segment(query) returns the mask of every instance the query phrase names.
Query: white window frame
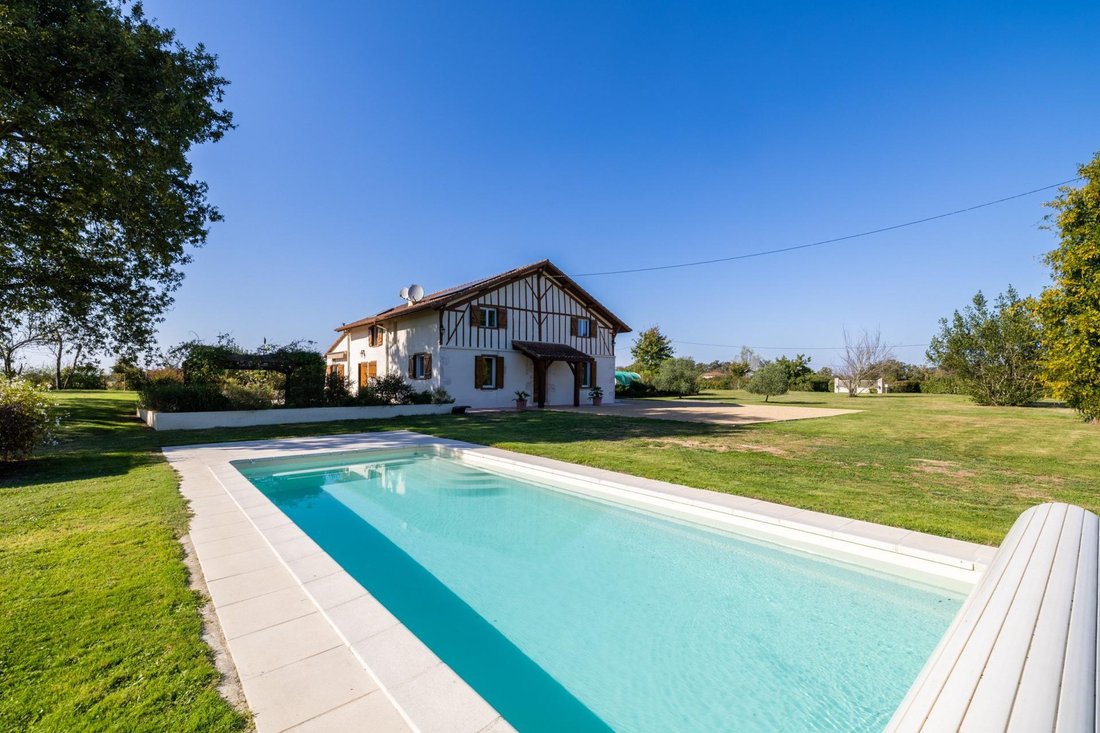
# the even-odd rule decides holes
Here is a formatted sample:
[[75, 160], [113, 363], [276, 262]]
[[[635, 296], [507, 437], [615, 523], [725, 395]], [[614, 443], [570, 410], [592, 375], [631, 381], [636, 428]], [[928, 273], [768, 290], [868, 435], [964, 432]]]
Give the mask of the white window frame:
[[499, 328], [499, 312], [496, 307], [488, 306], [480, 306], [479, 324], [482, 328], [495, 329]]
[[413, 379], [428, 379], [426, 366], [428, 355], [427, 353], [418, 353], [413, 355]]
[[591, 338], [591, 318], [577, 317], [577, 325], [576, 329], [578, 338]]

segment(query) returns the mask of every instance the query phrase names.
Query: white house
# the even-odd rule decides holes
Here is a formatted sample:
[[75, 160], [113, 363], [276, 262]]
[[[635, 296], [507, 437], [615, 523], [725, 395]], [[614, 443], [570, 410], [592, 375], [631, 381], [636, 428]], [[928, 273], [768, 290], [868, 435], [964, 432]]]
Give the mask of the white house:
[[514, 403], [516, 391], [528, 392], [537, 405], [579, 405], [593, 387], [602, 387], [605, 402], [614, 400], [616, 336], [632, 329], [553, 264], [545, 260], [481, 280], [418, 297], [414, 289], [406, 303], [337, 328], [339, 336], [325, 355], [329, 369], [348, 377], [353, 392], [373, 377], [398, 372], [419, 390], [442, 387], [456, 399], [457, 404], [478, 407], [505, 407]]

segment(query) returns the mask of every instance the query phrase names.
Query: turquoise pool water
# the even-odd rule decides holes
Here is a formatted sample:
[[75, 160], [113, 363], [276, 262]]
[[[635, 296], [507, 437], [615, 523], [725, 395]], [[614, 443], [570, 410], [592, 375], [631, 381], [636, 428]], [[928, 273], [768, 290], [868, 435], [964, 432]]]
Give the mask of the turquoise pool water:
[[318, 460], [242, 465], [240, 471], [520, 731], [741, 731], [881, 731], [961, 604], [963, 597], [862, 569], [470, 467], [457, 460], [430, 454], [360, 454]]

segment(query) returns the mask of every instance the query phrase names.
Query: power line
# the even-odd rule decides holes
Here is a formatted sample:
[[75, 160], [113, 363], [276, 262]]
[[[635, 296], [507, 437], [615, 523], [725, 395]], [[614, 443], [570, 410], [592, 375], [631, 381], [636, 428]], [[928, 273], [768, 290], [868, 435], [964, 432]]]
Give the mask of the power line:
[[664, 265], [578, 274], [577, 277], [589, 277], [655, 271], [690, 267], [727, 262], [816, 247], [887, 232], [965, 213], [988, 207], [1083, 180], [1081, 177], [1071, 179], [991, 201], [903, 223], [820, 241], [726, 257]]
[[[669, 339], [675, 343], [688, 345], [735, 349], [739, 349], [745, 346], [751, 349], [792, 351], [796, 352], [820, 350], [843, 350], [847, 347], [840, 346], [830, 347], [786, 347], [741, 345], [721, 344], [700, 342], [686, 341], [674, 339]], [[921, 343], [917, 344], [906, 344], [888, 345], [892, 348], [927, 347], [929, 343]]]

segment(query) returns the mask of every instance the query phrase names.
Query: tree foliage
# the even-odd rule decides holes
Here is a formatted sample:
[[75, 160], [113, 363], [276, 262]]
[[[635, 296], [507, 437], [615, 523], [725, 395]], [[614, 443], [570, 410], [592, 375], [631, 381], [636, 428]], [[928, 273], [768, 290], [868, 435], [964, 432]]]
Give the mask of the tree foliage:
[[1042, 378], [1056, 398], [1064, 401], [1090, 420], [1100, 420], [1100, 152], [1091, 162], [1080, 169], [1080, 175], [1087, 180], [1080, 188], [1065, 188], [1060, 197], [1049, 204], [1057, 213], [1053, 218], [1062, 239], [1059, 247], [1048, 254], [1046, 260], [1052, 271], [1053, 285], [1042, 292], [1035, 307], [1043, 329]]
[[788, 372], [785, 366], [777, 362], [769, 362], [757, 369], [748, 383], [746, 388], [751, 394], [764, 394], [766, 403], [770, 396], [775, 396], [787, 393], [789, 387]]
[[0, 10], [0, 322], [25, 314], [55, 314], [91, 340], [126, 352], [150, 344], [157, 323], [182, 279], [181, 266], [189, 262], [188, 248], [205, 243], [209, 224], [221, 217], [207, 199], [207, 184], [193, 179], [188, 155], [195, 145], [220, 139], [232, 125], [230, 113], [221, 108], [226, 81], [218, 75], [216, 60], [201, 44], [191, 50], [145, 17], [140, 2], [127, 7], [117, 0], [71, 0], [64, 2], [9, 0]]
[[698, 380], [700, 371], [694, 360], [690, 358], [670, 358], [663, 361], [658, 368], [653, 384], [659, 391], [675, 394], [679, 397], [689, 395], [698, 394], [699, 390]]
[[960, 381], [966, 391], [980, 405], [1024, 405], [1042, 396], [1042, 388], [1039, 379], [1040, 333], [1038, 323], [1027, 302], [1010, 286], [1005, 293], [999, 295], [991, 306], [981, 291], [975, 295], [971, 304], [961, 312], [955, 311], [951, 319], [940, 319], [941, 331], [932, 341], [927, 353], [929, 360]]
[[650, 376], [655, 375], [663, 362], [673, 357], [674, 350], [669, 339], [660, 331], [659, 326], [654, 326], [639, 333], [631, 349], [631, 353], [638, 371], [648, 372]]

